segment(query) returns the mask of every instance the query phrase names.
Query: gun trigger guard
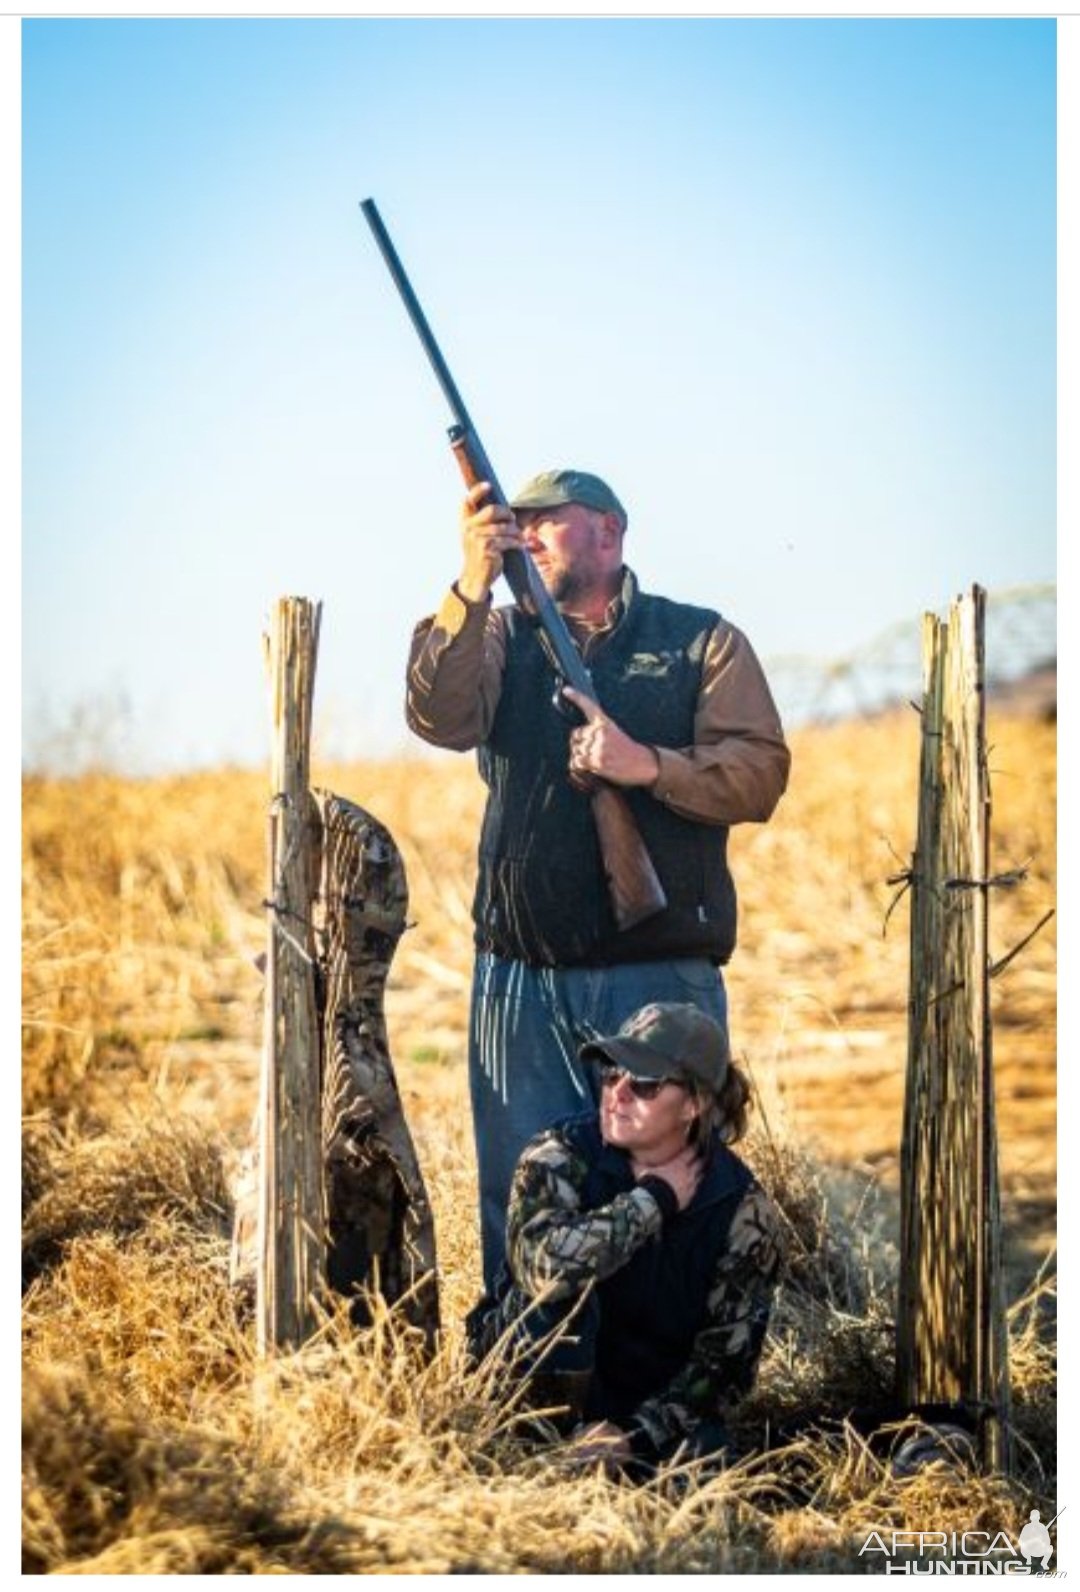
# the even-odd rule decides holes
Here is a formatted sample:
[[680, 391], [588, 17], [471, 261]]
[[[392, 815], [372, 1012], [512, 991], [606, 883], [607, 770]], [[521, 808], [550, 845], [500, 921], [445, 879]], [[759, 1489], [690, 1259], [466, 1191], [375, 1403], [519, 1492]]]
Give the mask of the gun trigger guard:
[[553, 705], [560, 715], [576, 724], [580, 722], [581, 716], [577, 707], [562, 694], [566, 681], [561, 675], [556, 674], [554, 691], [552, 697]]
[[562, 694], [567, 683], [564, 677], [556, 671], [555, 687], [552, 698], [553, 705], [560, 714], [572, 722], [578, 728], [585, 720], [585, 716], [577, 706]]

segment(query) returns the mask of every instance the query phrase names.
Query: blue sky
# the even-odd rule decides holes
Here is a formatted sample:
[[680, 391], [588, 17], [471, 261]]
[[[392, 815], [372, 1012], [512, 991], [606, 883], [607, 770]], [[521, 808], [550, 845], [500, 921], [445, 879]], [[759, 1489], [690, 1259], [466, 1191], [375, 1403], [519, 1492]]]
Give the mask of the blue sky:
[[374, 195], [505, 486], [557, 462], [593, 469], [609, 478], [631, 512], [627, 556], [648, 588], [716, 606], [749, 634], [760, 654], [840, 654], [978, 581], [992, 590], [1055, 578], [1055, 25], [1054, 20], [357, 19], [26, 20], [22, 25], [23, 737], [30, 754], [76, 710], [126, 703], [128, 759], [144, 770], [266, 758], [267, 720], [259, 638], [273, 599], [290, 592], [324, 600], [315, 733], [328, 754], [391, 753], [410, 744], [399, 709], [409, 632], [458, 572], [458, 477], [445, 443], [446, 410], [357, 207]]

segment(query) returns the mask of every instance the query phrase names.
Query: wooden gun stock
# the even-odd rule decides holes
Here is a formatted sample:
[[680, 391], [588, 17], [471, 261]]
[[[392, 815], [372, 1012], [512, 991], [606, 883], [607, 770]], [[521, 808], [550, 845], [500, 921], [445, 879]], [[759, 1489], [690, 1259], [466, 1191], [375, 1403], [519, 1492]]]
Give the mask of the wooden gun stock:
[[613, 911], [618, 929], [623, 932], [662, 911], [667, 905], [666, 897], [627, 800], [619, 788], [599, 780], [591, 794], [591, 804]]

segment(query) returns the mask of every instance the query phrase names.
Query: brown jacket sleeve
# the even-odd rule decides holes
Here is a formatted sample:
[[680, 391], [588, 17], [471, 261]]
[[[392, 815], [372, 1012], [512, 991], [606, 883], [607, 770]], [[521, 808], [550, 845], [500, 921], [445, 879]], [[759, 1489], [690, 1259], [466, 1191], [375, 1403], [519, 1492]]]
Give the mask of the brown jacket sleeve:
[[763, 672], [749, 641], [741, 632], [721, 620], [708, 641], [694, 723], [694, 745], [684, 749], [655, 748], [661, 767], [651, 793], [684, 817], [703, 823], [763, 822], [770, 817], [787, 785], [790, 760], [779, 717]]
[[410, 728], [425, 741], [454, 750], [469, 750], [480, 744], [489, 733], [500, 695], [505, 658], [505, 635], [502, 619], [489, 603], [472, 603], [461, 597], [454, 585], [446, 595], [437, 613], [416, 625], [411, 643], [407, 677], [406, 719]]

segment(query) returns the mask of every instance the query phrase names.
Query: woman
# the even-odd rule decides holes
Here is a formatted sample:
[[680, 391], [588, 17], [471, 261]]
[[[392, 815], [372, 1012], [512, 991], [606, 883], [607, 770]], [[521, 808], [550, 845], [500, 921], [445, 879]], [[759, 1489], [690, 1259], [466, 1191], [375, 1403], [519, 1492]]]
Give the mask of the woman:
[[725, 1030], [691, 1004], [653, 1003], [636, 1012], [612, 1038], [598, 1038], [582, 1047], [581, 1059], [600, 1065], [600, 1111], [563, 1120], [529, 1142], [516, 1167], [507, 1221], [507, 1264], [495, 1293], [472, 1312], [467, 1329], [475, 1355], [499, 1349], [534, 1380], [534, 1395], [568, 1406], [587, 1423], [576, 1435], [579, 1456], [619, 1464], [635, 1461], [657, 1463], [680, 1450], [698, 1456], [725, 1448], [724, 1412], [753, 1385], [779, 1265], [776, 1219], [771, 1205], [745, 1165], [727, 1146], [744, 1132], [750, 1087], [731, 1059]]

